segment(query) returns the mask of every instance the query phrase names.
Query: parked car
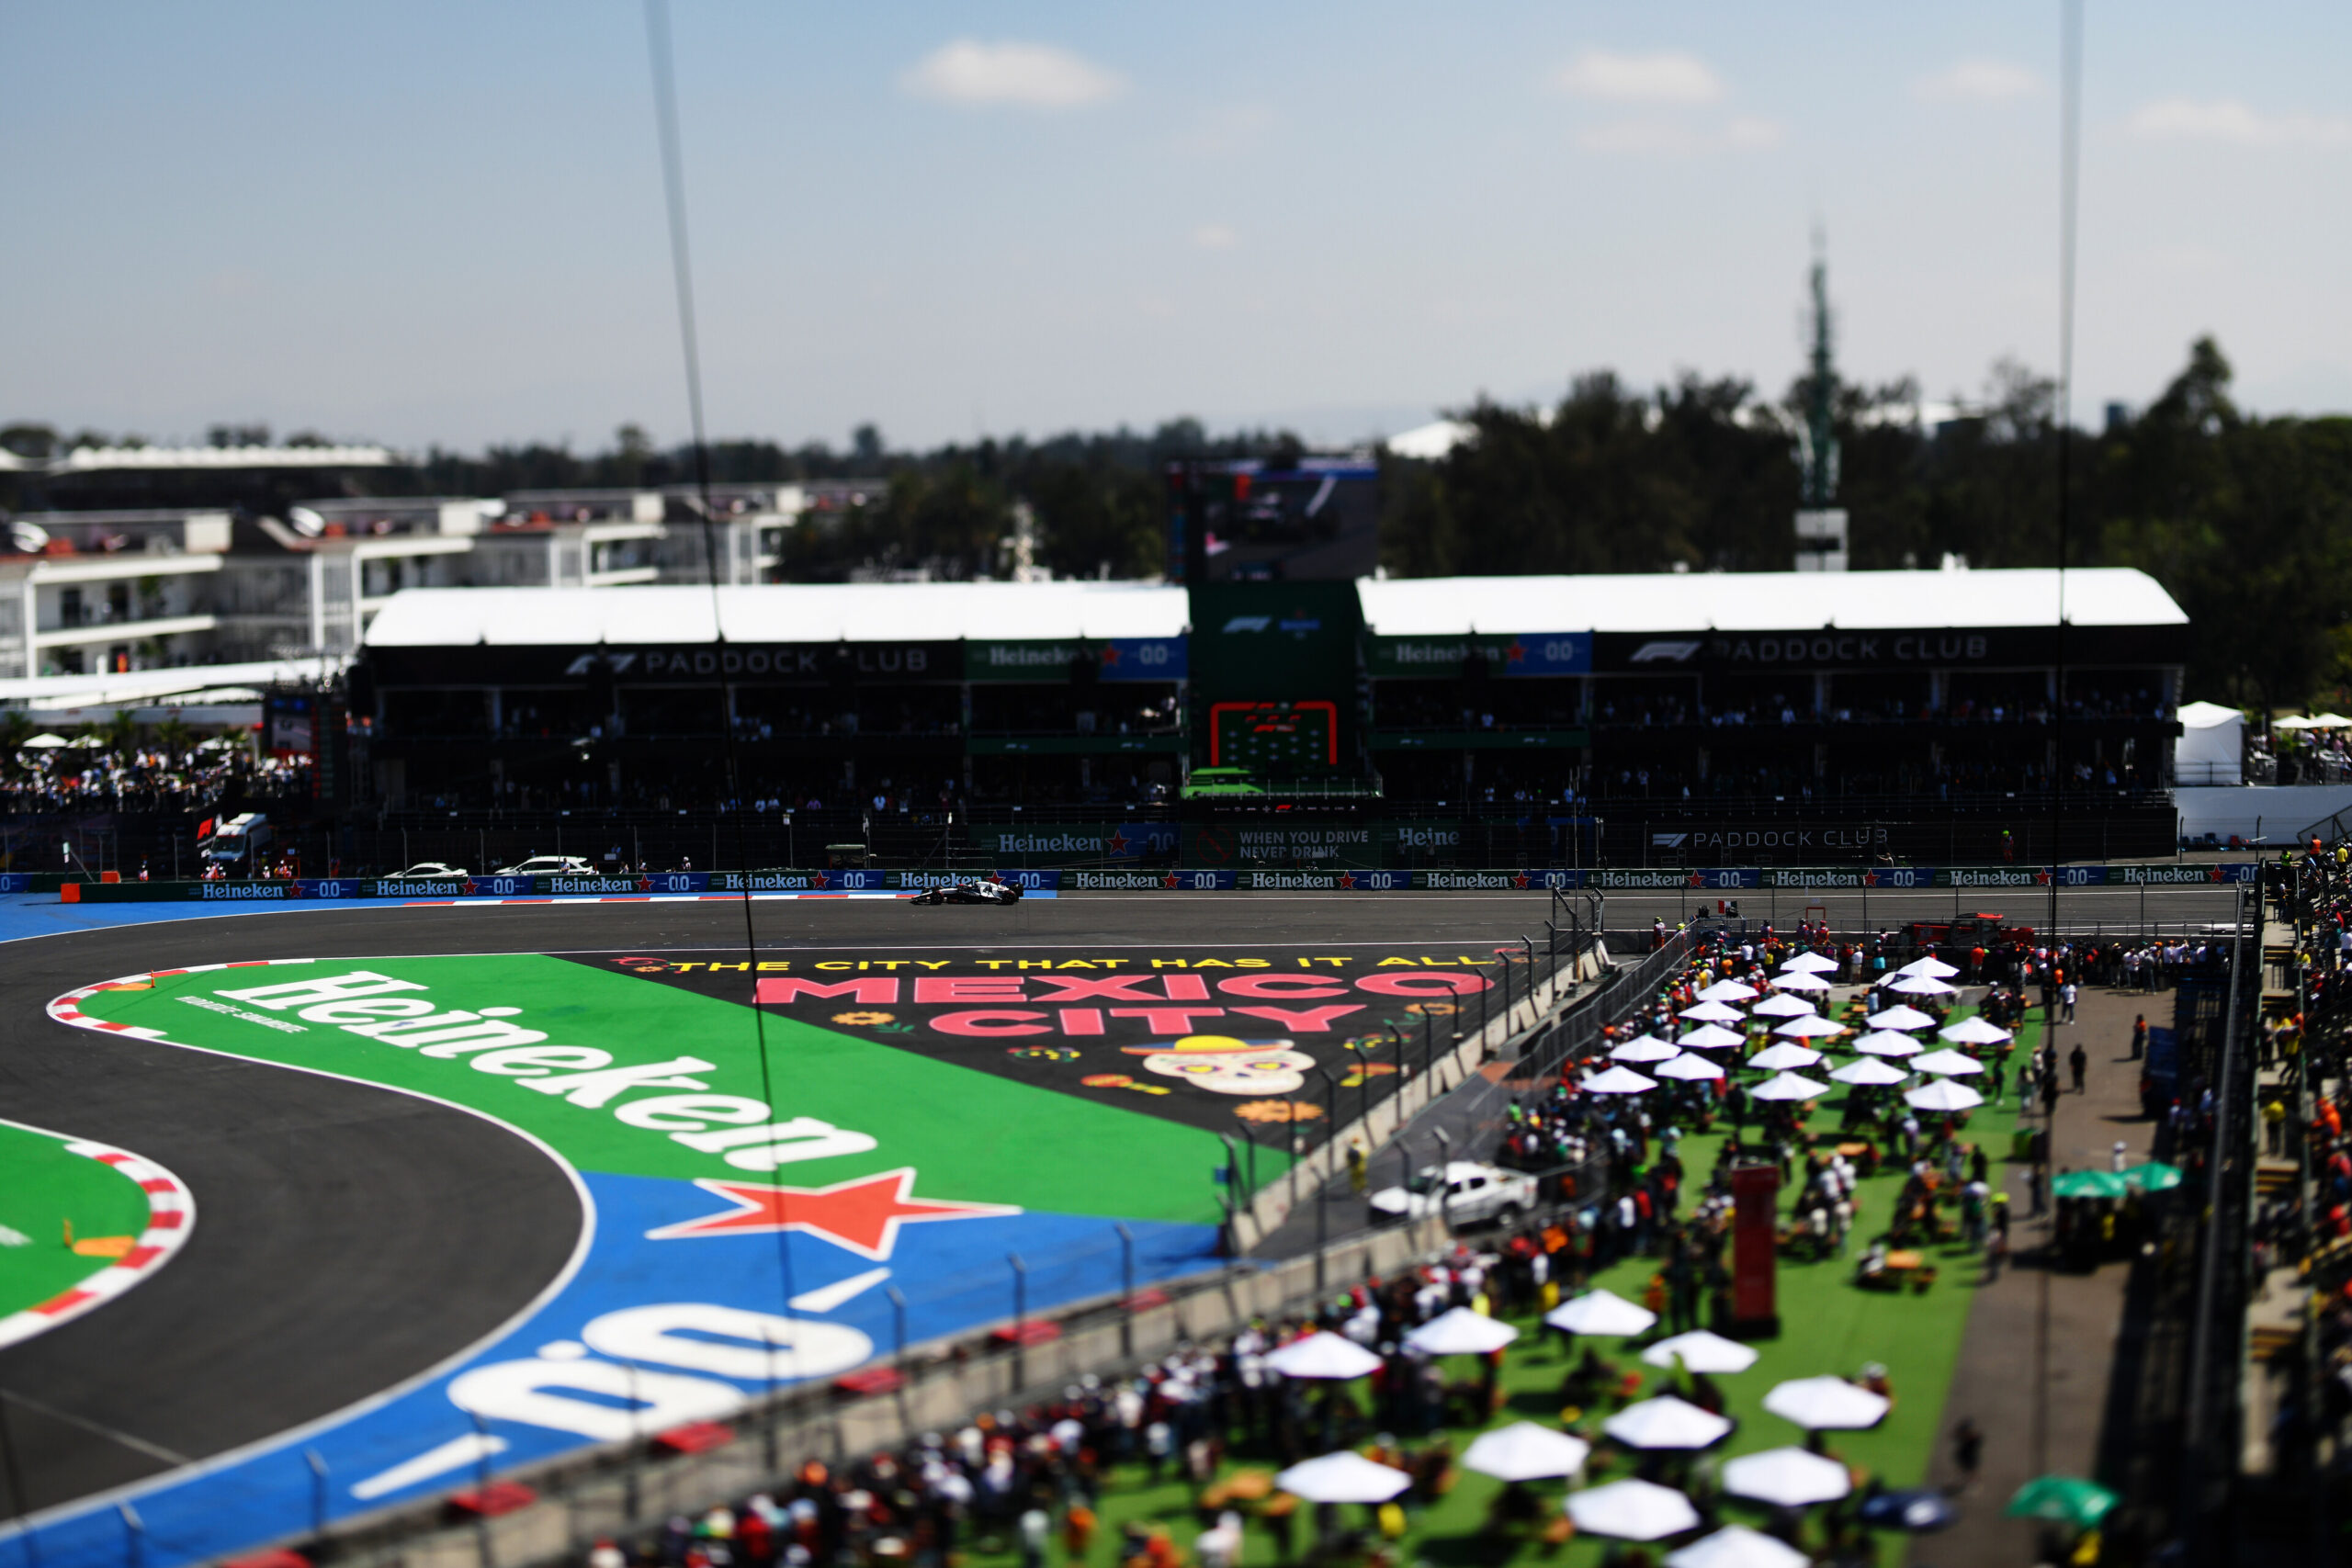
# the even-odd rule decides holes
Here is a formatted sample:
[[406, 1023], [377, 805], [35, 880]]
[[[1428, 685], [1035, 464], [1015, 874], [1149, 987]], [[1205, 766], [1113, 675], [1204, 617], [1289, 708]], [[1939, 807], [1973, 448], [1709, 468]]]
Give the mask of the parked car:
[[595, 874], [595, 867], [584, 857], [565, 855], [534, 855], [516, 864], [499, 869], [494, 874], [502, 876], [551, 874]]
[[1497, 1221], [1511, 1222], [1535, 1208], [1539, 1184], [1533, 1177], [1476, 1162], [1453, 1161], [1442, 1168], [1430, 1165], [1415, 1173], [1404, 1186], [1394, 1186], [1374, 1192], [1368, 1201], [1375, 1218], [1418, 1220], [1442, 1214], [1454, 1225]]
[[403, 870], [387, 874], [380, 880], [392, 881], [449, 881], [466, 879], [469, 874], [466, 868], [449, 865], [442, 863], [420, 863]]

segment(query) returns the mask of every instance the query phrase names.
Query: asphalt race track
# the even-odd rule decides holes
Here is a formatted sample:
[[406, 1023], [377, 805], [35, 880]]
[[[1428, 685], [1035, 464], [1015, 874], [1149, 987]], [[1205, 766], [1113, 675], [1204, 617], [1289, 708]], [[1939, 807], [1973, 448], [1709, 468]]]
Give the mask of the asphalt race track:
[[[447, 1363], [524, 1313], [564, 1269], [581, 1236], [581, 1202], [567, 1176], [535, 1147], [490, 1121], [385, 1089], [124, 1038], [101, 1040], [48, 1021], [41, 1009], [60, 993], [120, 975], [194, 964], [274, 958], [582, 953], [741, 947], [746, 925], [741, 903], [690, 901], [340, 908], [200, 917], [14, 942], [0, 986], [0, 1115], [135, 1150], [171, 1168], [193, 1190], [200, 1219], [181, 1255], [123, 1298], [0, 1355], [8, 1435], [26, 1493], [9, 1510], [37, 1511], [168, 1472], [319, 1420]], [[1095, 894], [998, 908], [915, 908], [895, 900], [759, 900], [751, 907], [761, 949], [1112, 946], [1457, 943], [1490, 948], [1541, 934], [1550, 904], [1543, 893], [1375, 894]], [[2172, 927], [2229, 920], [2236, 904], [2231, 889], [2152, 890], [2144, 917]], [[2068, 929], [2129, 928], [2141, 917], [2137, 891], [2102, 888], [2064, 894]], [[1697, 911], [1675, 894], [1613, 894], [1607, 923], [1619, 929]], [[1950, 914], [1951, 893], [1871, 895], [1873, 926]], [[1964, 903], [2041, 926], [2048, 894], [1965, 895]], [[1806, 899], [1783, 892], [1779, 918], [1793, 921], [1808, 902], [1828, 904], [1833, 925], [1859, 924], [1861, 898], [1849, 891]], [[1767, 911], [1752, 890], [1742, 900], [1751, 920]]]

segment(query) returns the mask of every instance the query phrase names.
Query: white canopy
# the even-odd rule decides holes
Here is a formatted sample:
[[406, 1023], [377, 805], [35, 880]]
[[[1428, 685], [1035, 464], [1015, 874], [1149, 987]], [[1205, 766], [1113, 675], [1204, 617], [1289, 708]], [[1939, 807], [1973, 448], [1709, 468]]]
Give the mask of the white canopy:
[[1901, 967], [1896, 972], [1899, 976], [1924, 975], [1935, 978], [1948, 978], [1959, 973], [1957, 968], [1929, 954]]
[[[2183, 704], [2176, 712], [2183, 730], [2175, 744], [2174, 770], [2177, 781], [2183, 785], [2237, 785], [2243, 782], [2245, 716], [2239, 709], [2204, 702]], [[2323, 728], [2314, 724], [2278, 720], [2277, 728]]]
[[1793, 1073], [1782, 1073], [1750, 1090], [1753, 1098], [1769, 1100], [1802, 1100], [1814, 1099], [1831, 1091], [1829, 1086]]
[[1645, 1309], [1604, 1289], [1595, 1289], [1565, 1303], [1545, 1314], [1544, 1323], [1566, 1332], [1587, 1336], [1623, 1337], [1644, 1333], [1656, 1324], [1656, 1315]]
[[1603, 1431], [1631, 1448], [1702, 1450], [1717, 1441], [1732, 1429], [1732, 1422], [1670, 1394], [1638, 1402], [1603, 1422]]
[[1487, 1354], [1502, 1348], [1518, 1338], [1518, 1330], [1510, 1325], [1460, 1305], [1406, 1333], [1405, 1343], [1427, 1356]]
[[1758, 1002], [1751, 1010], [1754, 1015], [1760, 1017], [1793, 1017], [1805, 1015], [1816, 1010], [1815, 1003], [1792, 994], [1777, 993]]
[[1645, 1034], [1617, 1044], [1609, 1054], [1613, 1060], [1623, 1062], [1651, 1062], [1669, 1060], [1679, 1054], [1677, 1046]]
[[1696, 1509], [1681, 1492], [1637, 1479], [1631, 1478], [1568, 1494], [1563, 1506], [1579, 1531], [1594, 1535], [1630, 1540], [1655, 1540], [1695, 1529], [1701, 1520]]
[[1956, 994], [1957, 988], [1943, 981], [1923, 975], [1904, 976], [1892, 983], [1886, 988], [1899, 993], [1915, 996], [1938, 996]]
[[1955, 1112], [1973, 1109], [1983, 1103], [1983, 1096], [1966, 1086], [1948, 1078], [1941, 1078], [1905, 1092], [1904, 1097], [1906, 1103], [1915, 1109], [1936, 1112]]
[[1866, 1021], [1871, 1029], [1885, 1031], [1914, 1031], [1932, 1027], [1936, 1021], [1932, 1016], [1908, 1005], [1898, 1004], [1881, 1012], [1870, 1015]]
[[70, 743], [65, 738], [47, 732], [31, 737], [21, 744], [20, 749], [51, 750], [69, 747]]
[[1961, 1052], [1946, 1048], [1927, 1053], [1911, 1059], [1906, 1065], [1914, 1071], [1948, 1076], [1961, 1076], [1983, 1073], [1983, 1064]]
[[1847, 1032], [1844, 1026], [1816, 1014], [1807, 1014], [1791, 1019], [1774, 1027], [1772, 1033], [1798, 1038], [1819, 1038], [1841, 1034]]
[[1755, 988], [1736, 981], [1727, 979], [1716, 981], [1695, 994], [1700, 1001], [1735, 1002], [1751, 999], [1759, 994]]
[[1926, 1048], [1906, 1035], [1890, 1031], [1879, 1031], [1864, 1036], [1854, 1044], [1857, 1051], [1877, 1056], [1905, 1057], [1918, 1054]]
[[1973, 1015], [1943, 1028], [1939, 1032], [1941, 1038], [1957, 1043], [1995, 1044], [2012, 1039], [2011, 1032], [2000, 1028], [1979, 1016]]
[[1860, 1429], [1877, 1425], [1892, 1405], [1886, 1397], [1838, 1377], [1824, 1375], [1787, 1381], [1774, 1386], [1762, 1400], [1765, 1410], [1808, 1429]]
[[1589, 1452], [1589, 1443], [1574, 1436], [1525, 1420], [1478, 1436], [1460, 1461], [1468, 1469], [1512, 1482], [1571, 1475], [1580, 1469]]
[[1308, 1502], [1374, 1504], [1389, 1500], [1410, 1486], [1413, 1479], [1406, 1472], [1377, 1462], [1351, 1450], [1339, 1450], [1290, 1467], [1277, 1473], [1274, 1483], [1280, 1490]]
[[1856, 1086], [1881, 1086], [1901, 1083], [1910, 1077], [1908, 1073], [1876, 1056], [1863, 1056], [1832, 1071], [1828, 1076], [1835, 1080]]
[[1582, 1087], [1586, 1092], [1612, 1095], [1643, 1093], [1657, 1087], [1655, 1081], [1622, 1066], [1613, 1066], [1584, 1080]]
[[1679, 1018], [1687, 1022], [1693, 1021], [1703, 1023], [1736, 1023], [1743, 1021], [1743, 1015], [1736, 1010], [1722, 1002], [1713, 1001], [1702, 1001], [1682, 1011]]
[[1813, 1559], [1774, 1538], [1744, 1526], [1731, 1524], [1690, 1544], [1669, 1553], [1663, 1560], [1666, 1568], [1806, 1568]]
[[1685, 1048], [1717, 1049], [1741, 1045], [1745, 1043], [1745, 1034], [1708, 1022], [1679, 1036], [1679, 1043]]
[[1815, 974], [1801, 971], [1775, 976], [1770, 982], [1772, 986], [1782, 990], [1804, 992], [1825, 992], [1832, 988], [1830, 982]]
[[1645, 1351], [1642, 1359], [1648, 1365], [1671, 1369], [1679, 1358], [1690, 1372], [1713, 1374], [1730, 1374], [1745, 1371], [1759, 1359], [1758, 1350], [1704, 1329], [1677, 1335], [1657, 1342]]
[[1744, 1065], [1754, 1069], [1775, 1072], [1810, 1067], [1823, 1060], [1822, 1053], [1782, 1040], [1752, 1055]]
[[1345, 1381], [1367, 1375], [1382, 1365], [1380, 1357], [1336, 1333], [1318, 1331], [1274, 1349], [1265, 1359], [1268, 1367], [1286, 1377], [1307, 1380]]
[[1793, 955], [1781, 965], [1781, 972], [1834, 973], [1839, 966], [1837, 961], [1810, 951], [1804, 951]]
[[1851, 1488], [1846, 1465], [1797, 1447], [1785, 1447], [1736, 1457], [1724, 1463], [1722, 1478], [1726, 1493], [1786, 1507], [1800, 1507], [1844, 1497]]
[[1652, 1069], [1660, 1077], [1694, 1081], [1718, 1079], [1725, 1077], [1725, 1069], [1716, 1062], [1694, 1053], [1685, 1053]]

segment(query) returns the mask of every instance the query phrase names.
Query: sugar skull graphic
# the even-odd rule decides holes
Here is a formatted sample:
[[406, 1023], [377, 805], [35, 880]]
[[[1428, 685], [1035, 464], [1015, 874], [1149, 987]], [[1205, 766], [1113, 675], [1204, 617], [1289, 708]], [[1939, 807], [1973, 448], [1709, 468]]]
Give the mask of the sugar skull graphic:
[[1314, 1065], [1312, 1056], [1297, 1050], [1289, 1039], [1247, 1040], [1223, 1035], [1191, 1035], [1170, 1043], [1122, 1048], [1128, 1054], [1143, 1056], [1142, 1066], [1149, 1073], [1169, 1077], [1213, 1093], [1238, 1096], [1281, 1095], [1294, 1092], [1305, 1085], [1304, 1070]]

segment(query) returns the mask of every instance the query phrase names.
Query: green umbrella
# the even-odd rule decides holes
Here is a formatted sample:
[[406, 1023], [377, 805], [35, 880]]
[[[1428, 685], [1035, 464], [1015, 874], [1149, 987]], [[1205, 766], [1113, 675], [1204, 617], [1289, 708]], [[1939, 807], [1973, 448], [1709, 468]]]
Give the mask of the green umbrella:
[[2015, 1494], [2006, 1510], [2007, 1517], [2041, 1518], [2062, 1522], [2080, 1530], [2095, 1528], [2120, 1501], [2117, 1494], [2091, 1481], [2061, 1475], [2044, 1475], [2029, 1482]]
[[2177, 1167], [2160, 1161], [2147, 1161], [2128, 1169], [2124, 1174], [2125, 1181], [2148, 1192], [2161, 1192], [2179, 1187], [2184, 1179], [2183, 1172]]
[[2104, 1171], [2085, 1170], [2064, 1173], [2054, 1178], [2051, 1185], [2052, 1195], [2063, 1199], [2084, 1198], [2117, 1199], [2127, 1195], [2128, 1189], [2123, 1177]]

